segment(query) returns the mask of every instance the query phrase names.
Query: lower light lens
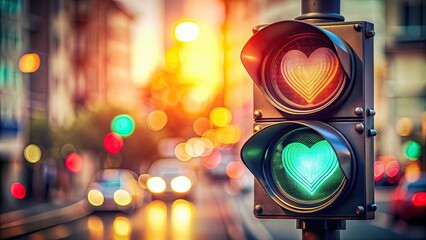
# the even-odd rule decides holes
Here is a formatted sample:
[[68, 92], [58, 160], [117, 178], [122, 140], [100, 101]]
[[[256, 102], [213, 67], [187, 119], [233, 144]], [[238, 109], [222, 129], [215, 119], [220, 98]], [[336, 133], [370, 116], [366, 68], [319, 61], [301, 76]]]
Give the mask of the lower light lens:
[[88, 200], [91, 205], [96, 206], [101, 206], [104, 202], [104, 197], [102, 193], [99, 190], [93, 189], [88, 192]]
[[179, 177], [175, 177], [171, 182], [171, 186], [172, 190], [179, 193], [183, 193], [187, 192], [191, 189], [192, 185], [192, 183], [190, 179], [188, 177], [184, 176], [177, 176]]
[[166, 182], [160, 177], [152, 177], [147, 180], [147, 187], [150, 192], [155, 193], [161, 193], [165, 191], [166, 187]]
[[118, 205], [122, 206], [126, 206], [130, 204], [132, 201], [132, 197], [130, 193], [128, 191], [120, 189], [114, 192], [114, 202]]
[[345, 181], [345, 176], [340, 167], [338, 159], [336, 154], [329, 142], [316, 132], [306, 127], [302, 127], [291, 131], [279, 139], [273, 150], [270, 165], [272, 175], [272, 179], [278, 190], [281, 199], [287, 204], [297, 208], [312, 207], [312, 208], [319, 207], [325, 204], [336, 196]]

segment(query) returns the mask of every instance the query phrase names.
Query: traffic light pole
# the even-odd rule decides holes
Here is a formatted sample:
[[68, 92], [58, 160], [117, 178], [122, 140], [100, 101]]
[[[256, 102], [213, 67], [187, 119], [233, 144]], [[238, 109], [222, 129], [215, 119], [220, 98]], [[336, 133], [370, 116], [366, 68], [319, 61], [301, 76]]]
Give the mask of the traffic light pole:
[[307, 220], [301, 219], [297, 219], [296, 224], [296, 229], [302, 229], [302, 240], [340, 240], [340, 230], [346, 230], [346, 220], [313, 220], [311, 219]]
[[[320, 219], [316, 220], [308, 219], [297, 219], [296, 224], [296, 229], [302, 229], [302, 240], [340, 240], [340, 230], [346, 230], [346, 220], [326, 220]], [[344, 17], [340, 13], [340, 0], [301, 0], [301, 13], [303, 14], [295, 19], [297, 20], [318, 22], [337, 21], [344, 21]]]
[[344, 21], [344, 17], [340, 13], [340, 0], [301, 0], [301, 11], [302, 15], [296, 18], [296, 20], [304, 20], [317, 22], [334, 21]]

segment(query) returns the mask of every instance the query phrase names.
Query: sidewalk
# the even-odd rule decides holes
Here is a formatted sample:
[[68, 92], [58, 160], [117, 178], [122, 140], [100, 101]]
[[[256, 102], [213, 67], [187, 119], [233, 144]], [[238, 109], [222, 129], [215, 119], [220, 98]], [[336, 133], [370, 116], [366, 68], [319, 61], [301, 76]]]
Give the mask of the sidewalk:
[[[26, 206], [30, 206], [24, 208], [6, 212], [0, 215], [0, 238], [2, 239], [19, 236], [64, 223], [87, 215], [91, 212], [86, 208], [86, 204], [85, 200], [80, 200], [76, 199], [65, 203], [49, 202], [25, 201]], [[5, 211], [3, 208], [1, 212]]]

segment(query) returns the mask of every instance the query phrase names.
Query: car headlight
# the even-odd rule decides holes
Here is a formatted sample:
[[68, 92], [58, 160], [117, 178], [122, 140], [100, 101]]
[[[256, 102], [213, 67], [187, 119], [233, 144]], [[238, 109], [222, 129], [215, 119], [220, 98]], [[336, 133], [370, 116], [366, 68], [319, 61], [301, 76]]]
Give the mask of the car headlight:
[[161, 193], [165, 191], [166, 187], [166, 182], [160, 177], [152, 177], [147, 180], [147, 187], [150, 192], [155, 193]]
[[173, 178], [171, 182], [171, 186], [172, 190], [178, 193], [184, 193], [189, 191], [190, 190], [192, 186], [192, 182], [191, 181], [188, 177], [184, 176], [180, 176]]
[[90, 204], [94, 206], [101, 206], [104, 202], [104, 197], [101, 191], [100, 191], [96, 189], [93, 189], [88, 192], [87, 197]]
[[114, 202], [118, 205], [122, 206], [126, 206], [130, 204], [132, 201], [132, 197], [130, 193], [128, 191], [120, 189], [114, 192]]

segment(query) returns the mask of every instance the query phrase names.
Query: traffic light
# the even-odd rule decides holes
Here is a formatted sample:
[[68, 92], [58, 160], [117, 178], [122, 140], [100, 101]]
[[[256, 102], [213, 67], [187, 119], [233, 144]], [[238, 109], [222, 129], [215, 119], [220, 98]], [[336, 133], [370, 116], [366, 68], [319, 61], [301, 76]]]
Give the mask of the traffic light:
[[254, 83], [254, 134], [244, 145], [241, 152], [242, 160], [256, 178], [255, 185], [254, 214], [260, 218], [329, 219], [343, 220], [348, 219], [373, 219], [376, 208], [374, 202], [373, 175], [373, 137], [377, 134], [374, 129], [373, 88], [373, 24], [366, 22], [324, 22], [315, 24], [296, 21], [282, 21], [254, 28], [254, 34], [245, 45], [241, 54], [241, 60]]

